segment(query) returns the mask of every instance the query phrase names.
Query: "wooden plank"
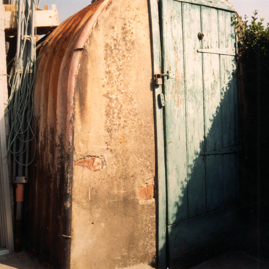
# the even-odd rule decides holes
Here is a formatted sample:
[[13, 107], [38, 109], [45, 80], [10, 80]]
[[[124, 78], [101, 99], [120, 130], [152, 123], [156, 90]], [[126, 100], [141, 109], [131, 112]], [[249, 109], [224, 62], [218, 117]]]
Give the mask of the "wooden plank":
[[[235, 100], [237, 95], [236, 93], [237, 89], [234, 71], [236, 68], [235, 57], [227, 56], [220, 56], [220, 60], [221, 94], [222, 102], [221, 100], [222, 128], [222, 146], [225, 148], [237, 145], [236, 140], [236, 131], [235, 125], [237, 125], [235, 114]], [[233, 154], [223, 155], [222, 159], [223, 165], [224, 194], [224, 204], [228, 205], [235, 202], [237, 195], [238, 169], [237, 171], [238, 161], [237, 155]], [[235, 48], [235, 41], [234, 26], [232, 22], [232, 13], [219, 11], [219, 16], [220, 38], [220, 46], [223, 48], [228, 48], [230, 49]]]
[[[239, 107], [238, 86], [238, 80], [237, 77], [239, 76], [234, 74], [235, 91], [234, 96], [235, 117], [235, 140], [236, 145], [239, 145]], [[234, 37], [235, 49], [236, 53], [238, 53], [238, 45], [237, 40], [236, 29], [235, 25], [233, 25], [232, 36]], [[237, 70], [237, 57], [235, 57], [233, 61], [234, 69]]]
[[[235, 123], [234, 98], [234, 94], [236, 90], [236, 85], [234, 73], [235, 67], [234, 63], [235, 57], [229, 56], [220, 56], [220, 64], [221, 68], [220, 72], [221, 80], [221, 96], [222, 102], [221, 106], [222, 114], [222, 139], [223, 147], [229, 147], [235, 145]], [[220, 39], [221, 41], [220, 45], [226, 48], [234, 48], [235, 40], [232, 35], [231, 17], [231, 13], [225, 12], [219, 12], [220, 17], [219, 18], [220, 26], [223, 30], [221, 32]]]
[[16, 5], [8, 4], [4, 4], [4, 10], [7, 11], [18, 11], [18, 6]]
[[36, 27], [44, 27], [53, 26], [57, 26], [59, 25], [59, 21], [57, 9], [53, 9], [51, 10], [45, 10], [39, 11], [38, 9], [35, 13], [35, 23]]
[[223, 207], [224, 195], [224, 185], [223, 181], [224, 181], [223, 173], [222, 160], [222, 156], [220, 155], [210, 155], [206, 157], [206, 174], [207, 182], [206, 186], [207, 190], [207, 212], [209, 212], [220, 208]]
[[182, 7], [184, 48], [184, 56], [186, 92], [186, 117], [187, 153], [187, 157], [188, 175], [187, 179], [188, 185], [188, 213], [189, 217], [193, 217], [205, 212], [206, 212], [205, 181], [205, 173], [203, 157], [199, 154], [203, 150], [204, 134], [203, 88], [202, 75], [202, 55], [196, 52], [200, 46], [200, 42], [197, 36], [198, 32], [201, 32], [200, 11], [200, 6], [182, 3]]
[[[163, 269], [167, 269], [166, 262], [166, 248], [167, 250], [166, 241], [167, 230], [166, 215], [166, 184], [165, 163], [164, 140], [164, 129], [163, 112], [163, 108], [159, 105], [158, 101], [158, 97], [163, 91], [162, 85], [156, 86], [153, 81], [154, 92], [155, 108], [156, 137], [157, 166], [158, 188], [158, 241], [158, 268]], [[153, 74], [161, 73], [162, 69], [161, 53], [161, 47], [160, 26], [159, 19], [158, 0], [149, 0], [150, 10], [151, 30], [153, 65]]]
[[[0, 197], [4, 202], [5, 211], [0, 213], [4, 215], [5, 222], [6, 240], [6, 249], [7, 247], [11, 253], [14, 249], [13, 240], [12, 217], [11, 209], [10, 192], [8, 169], [7, 151], [6, 146], [6, 123], [5, 119], [6, 107], [8, 95], [7, 82], [6, 57], [5, 38], [4, 23], [3, 19], [4, 9], [3, 5], [0, 2], [0, 64], [0, 100], [0, 151], [1, 149], [0, 156], [1, 161], [0, 176], [0, 184], [4, 195]], [[4, 229], [1, 226], [0, 229]]]
[[[234, 118], [235, 124], [235, 143], [238, 150], [239, 152], [239, 105], [238, 88], [239, 90], [237, 76], [234, 72], [234, 89], [235, 87], [234, 96], [234, 108], [235, 114], [234, 112], [235, 120]], [[235, 166], [236, 180], [235, 185], [236, 183], [235, 189], [236, 187], [236, 197], [238, 200], [240, 193], [240, 186], [239, 182], [240, 178], [239, 171], [239, 154], [236, 154], [235, 157]], [[237, 52], [237, 42], [236, 29], [234, 25], [232, 35], [234, 36], [235, 48], [236, 54]], [[237, 62], [236, 64], [237, 58], [235, 57], [233, 61], [234, 70], [237, 70]]]
[[[206, 152], [215, 151], [221, 148], [221, 117], [219, 109], [220, 109], [220, 90], [219, 67], [219, 55], [205, 53], [207, 54], [203, 54], [203, 72], [204, 94], [204, 106], [205, 114], [204, 118], [205, 122], [205, 148]], [[220, 208], [221, 204], [223, 200], [222, 196], [223, 190], [222, 165], [222, 160], [221, 156], [209, 156], [205, 158], [206, 181], [206, 191], [207, 211], [211, 211]], [[214, 48], [218, 48], [218, 13], [216, 9], [205, 7], [201, 7], [202, 31], [204, 33], [203, 44], [203, 48], [207, 48], [207, 50]]]
[[[212, 151], [221, 148], [221, 125], [219, 112], [220, 100], [220, 94], [219, 87], [220, 89], [219, 72], [219, 56], [211, 54], [203, 54], [203, 71], [204, 95], [205, 117], [205, 123], [206, 151]], [[209, 49], [213, 48], [218, 46], [218, 37], [217, 14], [217, 10], [209, 8], [201, 7], [202, 21], [202, 31], [205, 35], [203, 42], [203, 46]]]
[[201, 6], [205, 6], [218, 9], [226, 10], [235, 12], [235, 8], [232, 5], [232, 4], [227, 1], [219, 0], [209, 0], [211, 1], [205, 0], [175, 0], [177, 1], [186, 3], [195, 4]]
[[11, 5], [4, 5], [5, 11], [11, 11]]
[[179, 267], [173, 266], [176, 262], [179, 259], [183, 260], [185, 255], [193, 255], [194, 257], [202, 251], [216, 243], [219, 243], [225, 241], [225, 239], [230, 239], [229, 235], [233, 233], [237, 226], [239, 222], [239, 210], [232, 208], [227, 208], [219, 210], [207, 214], [200, 217], [187, 220], [179, 224], [169, 226], [168, 230], [170, 235], [169, 239], [170, 253], [170, 268], [187, 268], [185, 267]]
[[238, 175], [236, 167], [237, 163], [237, 156], [234, 155], [236, 154], [230, 154], [228, 155], [224, 155], [222, 156], [223, 160], [223, 168], [224, 188], [223, 192], [224, 204], [226, 205], [230, 205], [235, 203], [237, 198], [237, 189]]
[[186, 149], [186, 132], [185, 101], [185, 89], [184, 78], [183, 55], [182, 19], [181, 4], [174, 1], [168, 1], [168, 7], [167, 14], [169, 14], [170, 20], [167, 20], [165, 35], [164, 45], [166, 48], [166, 64], [164, 67], [164, 71], [169, 70], [169, 73], [175, 74], [174, 79], [170, 79], [166, 80], [165, 89], [165, 93], [167, 100], [165, 108], [165, 127], [166, 139], [165, 143], [166, 147], [167, 175], [168, 210], [168, 224], [171, 224], [187, 218], [188, 217], [187, 194], [187, 172]]
[[[233, 113], [231, 113], [230, 118], [231, 125], [233, 125], [233, 130], [231, 140], [235, 146], [239, 146], [238, 129], [239, 124], [238, 119], [238, 111], [237, 88], [237, 77], [235, 71], [237, 66], [235, 57], [227, 57], [229, 67], [228, 71], [229, 75], [230, 95], [231, 104], [233, 105]], [[229, 174], [227, 180], [229, 187], [229, 200], [230, 204], [235, 203], [239, 196], [239, 165], [238, 154], [233, 154], [228, 157], [224, 156], [230, 161], [229, 170]], [[234, 22], [233, 13], [226, 12], [226, 48], [236, 49], [236, 40], [235, 27]]]
[[7, 4], [2, 5], [4, 6], [4, 11], [17, 11], [18, 10], [18, 6], [17, 5]]
[[58, 12], [56, 5], [57, 4], [52, 4], [52, 8], [54, 20], [56, 21], [58, 25], [60, 24]]
[[[59, 21], [58, 11], [57, 10], [56, 5], [52, 5], [52, 10], [36, 10], [35, 15], [35, 26], [39, 32], [39, 29], [44, 28], [48, 29], [53, 29], [58, 26], [60, 22]], [[4, 27], [7, 32], [13, 31], [17, 29], [17, 23], [15, 11], [5, 11], [4, 14]]]
[[[222, 103], [223, 103], [223, 128], [227, 128], [223, 133], [223, 146], [228, 147], [233, 145], [237, 145], [238, 141], [236, 138], [236, 125], [238, 125], [238, 120], [236, 123], [236, 110], [235, 112], [236, 107], [234, 102], [237, 88], [236, 87], [236, 82], [233, 73], [235, 69], [235, 58], [227, 56], [226, 60], [223, 55], [222, 61], [227, 68], [227, 74], [226, 78], [225, 78], [227, 82], [226, 86], [227, 90], [224, 95]], [[225, 182], [224, 191], [224, 198], [226, 204], [231, 204], [235, 202], [237, 197], [238, 189], [238, 156], [234, 154], [230, 154], [228, 155], [223, 155], [223, 170], [225, 171], [224, 178]]]

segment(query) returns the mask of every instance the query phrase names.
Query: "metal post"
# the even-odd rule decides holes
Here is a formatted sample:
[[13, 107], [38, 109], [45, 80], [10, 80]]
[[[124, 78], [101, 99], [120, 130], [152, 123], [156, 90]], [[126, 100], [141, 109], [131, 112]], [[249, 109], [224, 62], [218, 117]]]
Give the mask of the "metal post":
[[[7, 71], [6, 62], [5, 34], [4, 27], [4, 21], [0, 19], [0, 86], [1, 84], [0, 91], [0, 194], [0, 240], [6, 249], [1, 251], [0, 249], [0, 255], [12, 252], [14, 247], [13, 242], [12, 212], [11, 210], [10, 191], [9, 176], [7, 155], [6, 146], [6, 121], [5, 116], [7, 108], [5, 104], [7, 101], [8, 96], [7, 79], [6, 75]], [[4, 17], [3, 16], [4, 12], [4, 8], [1, 2], [0, 4], [0, 16]]]

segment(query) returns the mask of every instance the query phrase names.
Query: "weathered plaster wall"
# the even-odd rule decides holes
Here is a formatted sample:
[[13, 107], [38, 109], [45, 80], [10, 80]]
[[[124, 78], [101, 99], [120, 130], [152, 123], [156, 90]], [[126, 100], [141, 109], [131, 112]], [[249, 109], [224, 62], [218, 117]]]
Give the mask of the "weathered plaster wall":
[[75, 96], [74, 157], [74, 166], [72, 200], [71, 268], [87, 269], [94, 268], [118, 268], [140, 263], [150, 263], [155, 259], [156, 249], [156, 230], [154, 189], [155, 165], [153, 94], [151, 86], [152, 73], [151, 62], [150, 35], [148, 13], [148, 4], [146, 0], [113, 0], [107, 10], [102, 14], [89, 39], [82, 57]]

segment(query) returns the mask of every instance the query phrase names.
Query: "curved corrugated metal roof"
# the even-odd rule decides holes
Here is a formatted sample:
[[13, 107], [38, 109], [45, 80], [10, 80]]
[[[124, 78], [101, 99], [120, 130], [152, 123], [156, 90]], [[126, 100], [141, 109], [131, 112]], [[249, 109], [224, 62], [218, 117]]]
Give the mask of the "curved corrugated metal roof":
[[[38, 63], [38, 68], [35, 89], [35, 95], [36, 101], [40, 99], [43, 91], [47, 89], [52, 93], [56, 94], [61, 89], [70, 89], [74, 86], [75, 76], [78, 69], [77, 67], [81, 54], [80, 50], [82, 50], [86, 41], [99, 17], [111, 1], [112, 0], [100, 0], [88, 6], [63, 22], [46, 40], [41, 46], [39, 54], [40, 59]], [[39, 110], [39, 106], [38, 104], [37, 110]], [[38, 116], [38, 111], [36, 111]]]
[[[62, 235], [71, 235], [71, 191], [73, 160], [73, 133], [74, 111], [74, 93], [80, 61], [85, 44], [102, 12], [107, 8], [111, 0], [101, 0], [90, 5], [66, 20], [56, 29], [52, 33], [40, 47], [34, 97], [35, 113], [37, 121], [37, 147], [35, 164], [31, 168], [31, 190], [30, 199], [31, 225], [29, 242], [33, 250], [40, 254], [40, 259], [49, 263], [56, 268], [67, 268], [69, 263], [70, 240], [66, 240]], [[59, 251], [52, 251], [56, 244]]]

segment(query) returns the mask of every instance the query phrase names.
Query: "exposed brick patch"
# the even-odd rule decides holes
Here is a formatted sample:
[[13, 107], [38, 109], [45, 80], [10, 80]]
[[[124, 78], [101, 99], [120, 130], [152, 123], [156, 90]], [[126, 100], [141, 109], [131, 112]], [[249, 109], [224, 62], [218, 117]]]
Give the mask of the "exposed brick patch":
[[74, 165], [76, 165], [80, 166], [85, 167], [92, 171], [98, 171], [102, 169], [103, 169], [102, 159], [94, 157], [90, 158], [88, 158], [86, 159], [80, 160], [74, 163]]
[[149, 200], [153, 198], [154, 196], [154, 185], [152, 184], [144, 184], [146, 185], [142, 186], [139, 192], [139, 196], [140, 200]]

